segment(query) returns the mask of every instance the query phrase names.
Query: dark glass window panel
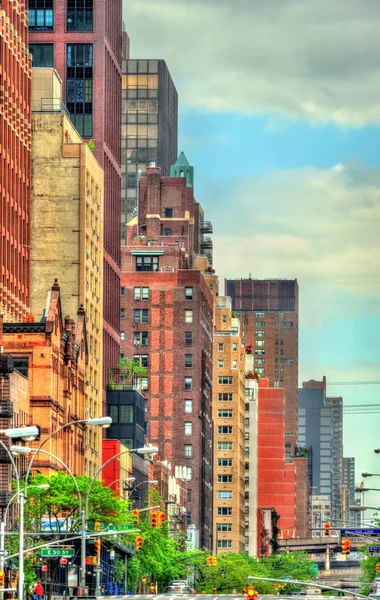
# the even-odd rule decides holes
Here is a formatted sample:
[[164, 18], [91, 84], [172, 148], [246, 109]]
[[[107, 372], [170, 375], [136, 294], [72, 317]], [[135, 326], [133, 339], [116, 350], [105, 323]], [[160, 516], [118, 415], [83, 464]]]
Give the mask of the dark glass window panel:
[[31, 52], [33, 59], [33, 67], [54, 67], [54, 62], [53, 58], [54, 44], [29, 44], [29, 51]]
[[93, 0], [67, 0], [67, 31], [92, 31], [93, 27]]
[[53, 0], [29, 0], [29, 18], [28, 25], [30, 30], [53, 30]]

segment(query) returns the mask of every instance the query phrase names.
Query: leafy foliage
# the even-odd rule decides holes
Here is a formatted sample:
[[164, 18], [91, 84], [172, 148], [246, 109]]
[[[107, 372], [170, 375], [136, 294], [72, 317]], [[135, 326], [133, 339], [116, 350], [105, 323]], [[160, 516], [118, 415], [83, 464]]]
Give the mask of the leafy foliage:
[[371, 590], [371, 586], [369, 582], [371, 582], [375, 579], [376, 575], [376, 565], [380, 562], [378, 557], [369, 555], [369, 546], [359, 548], [359, 551], [363, 552], [367, 556], [360, 563], [363, 575], [358, 578], [362, 583], [360, 587], [360, 593], [365, 594], [369, 594]]

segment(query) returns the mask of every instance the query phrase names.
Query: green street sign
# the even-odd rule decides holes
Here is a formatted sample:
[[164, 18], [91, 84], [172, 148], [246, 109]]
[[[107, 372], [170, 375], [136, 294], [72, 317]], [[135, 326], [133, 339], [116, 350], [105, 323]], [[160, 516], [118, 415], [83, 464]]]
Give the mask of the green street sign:
[[122, 532], [136, 529], [134, 524], [120, 525], [115, 525], [111, 524], [113, 525], [108, 525], [107, 530], [107, 531], [111, 532], [115, 532], [119, 531]]
[[61, 548], [42, 548], [41, 551], [41, 556], [44, 557], [73, 557], [74, 555], [74, 548], [63, 548], [59, 547]]

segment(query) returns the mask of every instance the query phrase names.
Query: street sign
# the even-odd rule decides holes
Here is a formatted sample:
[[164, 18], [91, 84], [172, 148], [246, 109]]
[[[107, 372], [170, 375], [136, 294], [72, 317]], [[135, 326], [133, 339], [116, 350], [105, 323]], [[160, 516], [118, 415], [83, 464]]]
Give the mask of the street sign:
[[102, 567], [100, 565], [96, 565], [94, 568], [95, 573], [96, 572], [100, 572], [102, 571]]
[[108, 525], [107, 530], [107, 531], [111, 532], [115, 532], [119, 531], [123, 532], [124, 531], [134, 530], [135, 529], [135, 525], [134, 524], [120, 525], [115, 525], [111, 524], [113, 525]]
[[340, 532], [342, 536], [347, 536], [351, 535], [356, 536], [356, 535], [375, 536], [380, 536], [380, 528], [361, 528], [359, 529], [341, 529]]
[[74, 555], [74, 548], [65, 548], [59, 547], [61, 548], [42, 548], [41, 551], [41, 556], [44, 557], [73, 557]]
[[380, 546], [369, 546], [369, 553], [372, 554], [380, 554]]

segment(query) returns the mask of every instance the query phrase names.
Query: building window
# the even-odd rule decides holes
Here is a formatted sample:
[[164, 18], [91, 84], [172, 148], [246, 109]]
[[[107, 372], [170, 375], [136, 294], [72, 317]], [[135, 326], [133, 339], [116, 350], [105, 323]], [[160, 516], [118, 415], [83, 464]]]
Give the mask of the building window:
[[222, 376], [218, 377], [218, 384], [221, 385], [232, 385], [233, 381], [233, 377], [231, 376]]
[[188, 300], [192, 300], [193, 298], [193, 287], [185, 287], [185, 299]]
[[186, 309], [185, 312], [185, 323], [189, 324], [193, 323], [193, 310], [189, 309]]
[[220, 474], [222, 475], [218, 475], [218, 483], [232, 483], [233, 477], [232, 475], [228, 474]]
[[92, 44], [68, 44], [67, 49], [66, 82], [66, 105], [70, 115], [70, 119], [80, 135], [83, 137], [91, 137], [93, 132], [92, 114], [93, 110], [93, 48]]
[[224, 350], [224, 345], [223, 343], [219, 343], [218, 346], [218, 350], [219, 352], [223, 352]]
[[265, 316], [265, 312], [256, 312], [255, 315], [256, 318], [264, 318]]
[[50, 31], [53, 30], [53, 0], [29, 0], [28, 23], [29, 30], [46, 30]]
[[121, 296], [125, 296], [125, 288], [123, 285], [120, 289], [120, 294]]
[[255, 346], [257, 347], [261, 347], [265, 346], [265, 340], [255, 340]]
[[124, 331], [120, 331], [120, 337], [121, 341], [124, 341], [125, 339], [125, 333]]
[[52, 44], [29, 44], [29, 50], [32, 55], [33, 61], [32, 63], [33, 67], [48, 67], [50, 68], [54, 66], [54, 61], [53, 57], [54, 45]]
[[224, 434], [222, 435], [232, 434], [232, 426], [218, 426], [218, 434]]
[[287, 358], [281, 358], [280, 361], [281, 364], [289, 365], [293, 365], [294, 361], [293, 359]]
[[193, 410], [193, 403], [192, 399], [185, 399], [184, 402], [184, 412], [187, 414], [192, 414]]
[[227, 451], [232, 451], [233, 447], [233, 443], [231, 442], [218, 442], [217, 447], [218, 450]]
[[254, 397], [254, 392], [255, 392], [254, 388], [246, 388], [245, 391], [245, 396], [248, 397]]
[[171, 208], [165, 208], [165, 213], [164, 213], [166, 218], [173, 218], [173, 209]]
[[148, 332], [134, 332], [133, 335], [133, 342], [134, 346], [148, 346]]
[[187, 503], [191, 503], [192, 501], [192, 490], [188, 489], [190, 490], [187, 490], [186, 495], [187, 493], [187, 499], [186, 497]]
[[135, 287], [134, 290], [134, 299], [135, 301], [144, 300], [148, 300], [149, 298], [149, 288], [147, 287]]
[[192, 368], [193, 366], [193, 355], [191, 354], [185, 354], [185, 368]]
[[191, 391], [193, 386], [193, 382], [192, 377], [185, 377], [184, 382], [184, 387], [185, 391]]
[[148, 323], [149, 321], [149, 313], [148, 309], [135, 309], [134, 312], [134, 322], [137, 323]]
[[190, 444], [185, 444], [184, 447], [184, 458], [192, 458], [193, 453], [192, 452], [192, 445]]
[[258, 374], [263, 375], [265, 373], [265, 369], [260, 367], [261, 368], [256, 368], [255, 370]]
[[255, 364], [265, 364], [265, 358], [256, 358], [255, 360]]
[[193, 431], [193, 426], [192, 422], [185, 422], [184, 425], [184, 434], [187, 436], [191, 436]]
[[219, 458], [218, 461], [218, 467], [232, 467], [233, 465], [233, 459], [231, 458]]
[[295, 324], [291, 321], [281, 321], [281, 327], [286, 328], [292, 328], [294, 325]]
[[185, 332], [184, 340], [185, 346], [192, 346], [193, 340], [193, 336], [192, 332], [187, 332], [189, 331]]
[[223, 324], [226, 324], [227, 322], [227, 316], [225, 315], [223, 315], [222, 320]]
[[131, 449], [133, 448], [133, 438], [120, 438], [120, 441], [126, 448]]
[[217, 531], [220, 532], [232, 532], [232, 524], [230, 523], [218, 523], [217, 526]]
[[232, 540], [218, 540], [218, 548], [228, 548], [228, 549], [232, 548]]
[[134, 362], [136, 362], [141, 366], [145, 368], [149, 367], [148, 366], [148, 355], [142, 354], [135, 354], [133, 358]]
[[67, 31], [93, 31], [93, 0], [67, 0]]
[[133, 406], [131, 405], [122, 405], [119, 407], [120, 413], [120, 418], [119, 422], [122, 423], [132, 423], [134, 422], [133, 415]]
[[112, 421], [113, 424], [117, 424], [119, 420], [118, 410], [118, 406], [116, 405], [109, 405], [108, 408], [108, 415], [111, 417]]
[[265, 350], [263, 350], [257, 349], [259, 350], [255, 350], [255, 355], [265, 355]]
[[255, 336], [258, 337], [265, 337], [265, 330], [256, 330], [255, 332]]
[[259, 328], [264, 327], [265, 327], [265, 321], [256, 321], [255, 324], [255, 326]]
[[172, 236], [172, 229], [166, 228], [164, 230], [164, 236]]
[[136, 259], [136, 271], [152, 271], [157, 272], [159, 269], [159, 257], [157, 256], [137, 256]]
[[218, 418], [231, 418], [233, 417], [233, 413], [232, 409], [221, 409], [219, 410], [218, 411]]
[[218, 401], [225, 402], [232, 402], [233, 398], [233, 394], [231, 393], [218, 393]]
[[237, 369], [237, 362], [238, 361], [234, 360], [232, 362], [232, 369]]
[[232, 491], [227, 491], [223, 490], [217, 492], [217, 499], [220, 500], [232, 500]]
[[217, 514], [220, 516], [232, 516], [232, 507], [218, 507], [217, 510]]
[[218, 368], [224, 368], [224, 360], [218, 360]]
[[123, 319], [125, 318], [125, 309], [123, 308], [121, 309], [120, 310], [120, 318]]
[[237, 350], [237, 343], [233, 343], [232, 346], [233, 353], [234, 352], [238, 351]]

